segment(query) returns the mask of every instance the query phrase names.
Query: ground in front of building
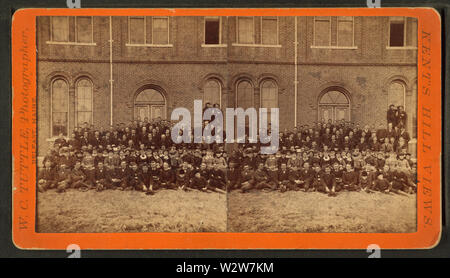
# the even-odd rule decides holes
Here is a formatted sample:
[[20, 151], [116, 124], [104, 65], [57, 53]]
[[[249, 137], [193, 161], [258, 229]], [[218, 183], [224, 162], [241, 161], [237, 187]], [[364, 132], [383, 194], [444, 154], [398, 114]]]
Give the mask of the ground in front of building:
[[99, 232], [107, 233], [116, 232], [226, 232], [228, 223], [228, 232], [352, 232], [375, 233], [410, 233], [416, 231], [416, 195], [398, 195], [394, 194], [355, 192], [340, 192], [335, 198], [316, 192], [289, 191], [284, 193], [276, 192], [252, 192], [244, 194], [234, 191], [227, 195], [218, 193], [188, 192], [169, 190], [162, 190], [151, 196], [135, 191], [122, 191], [108, 190], [101, 192], [91, 190], [86, 192], [70, 189], [63, 193], [58, 193], [53, 190], [38, 194], [38, 204], [37, 231], [45, 233], [62, 232], [66, 233]]
[[357, 192], [341, 192], [335, 197], [329, 197], [325, 194], [316, 192], [289, 191], [284, 193], [276, 192], [252, 192], [244, 194], [234, 191], [228, 195], [228, 232], [298, 232], [302, 233], [329, 232], [396, 233], [411, 233], [416, 231], [416, 195], [397, 195], [392, 193], [388, 194], [377, 192], [373, 193]]
[[60, 232], [65, 233], [99, 232], [103, 233], [138, 232], [226, 232], [226, 195], [218, 193], [208, 193], [195, 191], [189, 192], [170, 190], [161, 190], [152, 195], [146, 195], [142, 192], [132, 191], [107, 190], [100, 192], [93, 190], [82, 192], [74, 189], [70, 189], [63, 193], [57, 193], [54, 189], [43, 193], [38, 193], [37, 216], [37, 232], [48, 233]]

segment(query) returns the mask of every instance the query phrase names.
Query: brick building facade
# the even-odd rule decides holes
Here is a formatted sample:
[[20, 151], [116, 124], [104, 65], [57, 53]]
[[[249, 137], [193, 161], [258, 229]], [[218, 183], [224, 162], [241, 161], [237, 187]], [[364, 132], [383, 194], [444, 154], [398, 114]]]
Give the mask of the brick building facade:
[[412, 137], [416, 137], [417, 57], [417, 22], [414, 18], [391, 17], [153, 17], [39, 17], [37, 21], [38, 139], [39, 155], [43, 155], [52, 139], [60, 133], [69, 135], [75, 126], [86, 121], [97, 127], [108, 128], [109, 124], [125, 123], [141, 117], [170, 119], [171, 111], [177, 107], [193, 108], [194, 98], [218, 103], [223, 107], [280, 107], [280, 130], [328, 119], [334, 120], [343, 119], [364, 125], [386, 124], [386, 111], [390, 103], [404, 106], [408, 115], [407, 128]]

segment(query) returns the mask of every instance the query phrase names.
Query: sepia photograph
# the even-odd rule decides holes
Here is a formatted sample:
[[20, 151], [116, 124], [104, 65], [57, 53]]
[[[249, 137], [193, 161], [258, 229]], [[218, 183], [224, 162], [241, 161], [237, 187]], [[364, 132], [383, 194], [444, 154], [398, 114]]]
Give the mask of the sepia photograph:
[[36, 232], [41, 233], [411, 233], [417, 232], [417, 127], [418, 25], [416, 18], [397, 16], [41, 16], [36, 19], [37, 67], [37, 137]]

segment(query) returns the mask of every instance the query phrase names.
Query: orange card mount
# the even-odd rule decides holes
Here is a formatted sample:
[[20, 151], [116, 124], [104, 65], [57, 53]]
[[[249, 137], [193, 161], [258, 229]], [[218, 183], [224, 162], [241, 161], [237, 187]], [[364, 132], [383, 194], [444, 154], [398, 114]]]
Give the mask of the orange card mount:
[[[318, 9], [23, 9], [15, 12], [12, 21], [13, 117], [12, 121], [13, 165], [13, 242], [20, 249], [65, 249], [73, 243], [83, 249], [365, 249], [373, 243], [384, 249], [414, 249], [431, 248], [438, 244], [441, 234], [441, 22], [439, 14], [431, 8], [336, 8]], [[167, 59], [182, 68], [184, 62], [163, 56], [167, 49], [181, 51], [178, 40], [192, 36], [175, 29], [175, 19], [179, 17], [199, 17], [197, 43], [200, 50], [191, 49], [188, 55], [203, 55], [199, 60], [211, 55], [220, 55], [217, 64], [234, 62], [235, 66], [244, 63], [233, 55], [241, 51], [248, 51], [246, 59], [256, 61], [250, 67], [239, 69], [248, 84], [255, 87], [254, 93], [259, 99], [259, 87], [264, 88], [262, 81], [272, 74], [251, 76], [253, 68], [261, 67], [266, 64], [255, 60], [261, 55], [293, 59], [279, 67], [280, 71], [286, 70], [289, 80], [278, 79], [279, 105], [298, 105], [285, 114], [280, 106], [280, 122], [290, 128], [317, 121], [321, 115], [327, 115], [332, 122], [348, 115], [352, 121], [372, 124], [371, 117], [386, 117], [372, 107], [379, 104], [377, 99], [354, 94], [358, 85], [373, 95], [383, 93], [390, 99], [390, 85], [376, 87], [369, 78], [354, 78], [346, 84], [347, 62], [338, 59], [341, 54], [346, 57], [372, 51], [384, 59], [391, 58], [401, 65], [394, 65], [393, 73], [380, 76], [380, 83], [401, 79], [405, 82], [400, 98], [409, 115], [416, 115], [414, 119], [408, 119], [410, 134], [418, 141], [412, 148], [417, 156], [417, 190], [414, 209], [410, 214], [414, 217], [413, 229], [406, 232], [375, 227], [372, 232], [361, 229], [312, 229], [308, 231], [244, 230], [223, 228], [194, 231], [187, 229], [172, 232], [156, 231], [144, 223], [129, 229], [130, 225], [114, 230], [102, 230], [99, 226], [111, 224], [100, 218], [90, 224], [101, 229], [91, 233], [88, 228], [58, 230], [55, 223], [63, 218], [68, 209], [60, 205], [49, 208], [40, 206], [40, 202], [48, 202], [56, 198], [65, 198], [66, 203], [76, 199], [79, 191], [70, 191], [41, 198], [37, 189], [37, 173], [49, 144], [61, 133], [68, 137], [79, 119], [93, 112], [93, 124], [105, 127], [133, 119], [131, 115], [169, 117], [170, 109], [183, 105], [185, 89], [176, 86], [161, 93], [165, 97], [141, 106], [135, 91], [144, 86], [144, 82], [121, 89], [121, 76], [137, 75], [147, 67], [159, 68], [160, 64], [156, 60], [143, 62], [137, 61], [136, 55], [164, 53], [157, 60]], [[328, 107], [322, 102], [301, 97], [311, 84], [327, 84], [333, 88], [346, 85], [347, 111], [338, 105]], [[302, 71], [314, 65], [314, 58], [327, 56], [338, 62], [322, 63], [321, 66], [340, 67], [341, 74], [335, 77], [313, 71], [309, 74]], [[210, 76], [224, 83], [220, 103], [225, 107], [235, 107], [235, 80], [225, 80], [218, 74]], [[194, 80], [196, 75], [209, 76], [215, 63], [205, 63], [202, 73], [184, 71], [184, 75]], [[78, 67], [83, 55], [92, 55], [92, 72]], [[332, 198], [333, 202], [346, 202], [346, 208], [358, 205], [356, 200], [343, 199], [349, 192]], [[110, 28], [116, 28], [115, 17], [124, 19], [123, 33], [109, 33]], [[79, 104], [86, 100], [86, 88], [92, 88], [94, 95], [93, 106]], [[156, 86], [145, 88], [149, 94], [161, 88], [170, 88], [168, 81], [160, 83]], [[63, 48], [73, 51], [73, 60], [69, 57], [56, 61]], [[228, 200], [220, 217], [230, 217], [232, 203]], [[219, 29], [219, 38], [204, 36], [203, 31]], [[394, 73], [410, 66], [413, 78]], [[371, 35], [387, 44], [377, 48], [375, 42], [368, 43]], [[367, 19], [385, 17], [384, 26]], [[140, 66], [139, 70], [124, 67], [130, 61]], [[307, 103], [304, 115], [298, 103], [306, 99]], [[406, 36], [412, 30], [418, 30], [416, 39]], [[418, 59], [412, 62], [407, 60], [412, 50]], [[205, 23], [218, 17], [222, 18], [217, 25]], [[315, 213], [310, 209], [298, 212], [300, 216]], [[278, 30], [274, 38], [263, 28]], [[72, 68], [67, 72], [83, 72], [71, 75], [65, 73], [64, 66]], [[394, 34], [403, 35], [403, 41], [395, 41]], [[318, 99], [327, 92], [323, 87], [317, 94]], [[47, 221], [53, 229], [46, 230], [42, 221]], [[126, 199], [134, 205], [140, 197], [130, 198]], [[323, 196], [314, 191], [310, 196], [318, 196], [318, 204]], [[235, 27], [240, 24], [246, 27], [249, 19], [253, 28]], [[233, 225], [235, 218], [224, 221], [225, 225]], [[375, 199], [385, 196], [378, 192], [371, 195]], [[160, 194], [167, 194], [159, 192], [149, 198], [149, 203]], [[146, 23], [143, 29], [138, 28], [139, 20]], [[137, 36], [142, 29], [144, 38], [142, 42]], [[38, 219], [41, 213], [49, 213], [46, 218]], [[388, 25], [402, 18], [400, 25]], [[229, 197], [245, 198], [232, 192]], [[110, 42], [115, 42], [114, 51], [110, 51]], [[363, 110], [372, 111], [373, 115], [364, 115]], [[164, 214], [164, 207], [157, 207], [158, 212]], [[337, 225], [332, 218], [327, 226]], [[362, 66], [371, 67], [373, 62], [369, 61]], [[379, 206], [389, 206], [388, 202], [380, 202]], [[66, 220], [72, 226], [75, 217]], [[340, 211], [331, 208], [331, 212], [337, 215]], [[197, 90], [205, 85], [195, 83]], [[363, 29], [362, 24], [368, 24], [370, 29]], [[377, 209], [370, 212], [377, 218]], [[95, 191], [79, 193], [93, 195]], [[105, 202], [105, 207], [117, 205]], [[391, 194], [398, 200], [402, 195]], [[393, 66], [388, 63], [382, 67], [388, 68]], [[61, 76], [55, 82], [52, 76]], [[49, 124], [40, 126], [40, 120]], [[285, 206], [293, 204], [290, 198]], [[175, 74], [171, 78], [184, 78]], [[91, 81], [82, 83], [79, 78]], [[405, 209], [399, 202], [398, 209]], [[344, 44], [347, 37], [351, 43]], [[96, 28], [104, 28], [105, 33]], [[110, 202], [118, 202], [112, 197]], [[60, 97], [70, 96], [65, 100]]]

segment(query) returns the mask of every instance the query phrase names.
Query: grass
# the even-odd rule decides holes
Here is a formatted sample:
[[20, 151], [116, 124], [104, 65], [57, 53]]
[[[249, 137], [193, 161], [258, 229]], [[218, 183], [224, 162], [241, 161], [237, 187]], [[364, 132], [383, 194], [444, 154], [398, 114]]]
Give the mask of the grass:
[[71, 189], [64, 193], [57, 193], [53, 190], [38, 194], [38, 204], [37, 231], [45, 233], [122, 232], [295, 232], [331, 232], [410, 233], [416, 231], [416, 195], [405, 196], [392, 194], [355, 192], [340, 192], [337, 197], [329, 197], [323, 193], [289, 191], [284, 193], [276, 192], [252, 192], [244, 194], [233, 191], [229, 194], [209, 193], [195, 191], [185, 192], [170, 190], [162, 190], [151, 196], [135, 191], [118, 191], [108, 190], [101, 192], [92, 191], [82, 192]]
[[57, 193], [53, 190], [38, 194], [38, 204], [37, 231], [42, 233], [59, 232], [63, 233], [106, 232], [226, 232], [226, 195], [217, 193], [207, 193], [195, 191], [191, 192], [183, 192], [171, 190], [158, 191], [155, 195], [146, 195], [142, 192], [132, 191], [119, 191], [109, 190], [98, 192], [92, 190], [84, 192], [71, 189], [63, 193]]
[[233, 232], [290, 232], [311, 233], [316, 232], [395, 233], [410, 233], [416, 231], [416, 195], [407, 196], [391, 194], [387, 195], [383, 193], [347, 192], [338, 193], [338, 197], [329, 197], [323, 193], [313, 192], [289, 191], [284, 193], [274, 192], [253, 192], [245, 194], [232, 191], [228, 196], [228, 231]]

